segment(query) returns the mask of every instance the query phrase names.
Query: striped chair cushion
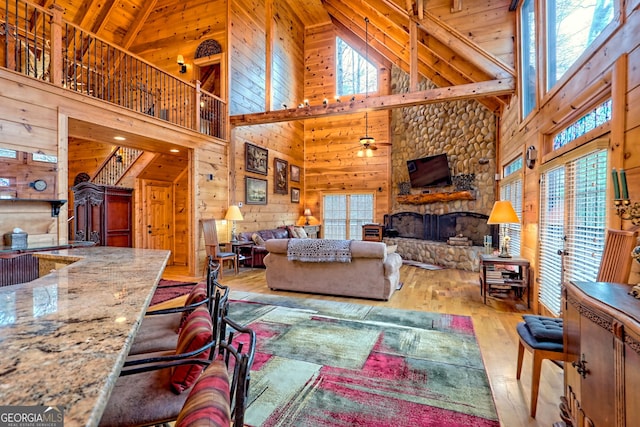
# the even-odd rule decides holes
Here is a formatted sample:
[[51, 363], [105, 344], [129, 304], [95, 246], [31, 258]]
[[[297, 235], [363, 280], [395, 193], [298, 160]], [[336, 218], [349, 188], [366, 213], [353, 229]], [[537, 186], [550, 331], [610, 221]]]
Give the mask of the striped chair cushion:
[[[182, 354], [197, 350], [206, 344], [211, 342], [213, 338], [213, 327], [211, 317], [206, 307], [202, 306], [196, 309], [188, 316], [184, 326], [179, 333], [176, 354]], [[179, 394], [190, 387], [198, 377], [203, 369], [203, 365], [194, 364], [174, 367], [171, 377], [171, 387], [173, 391]], [[205, 358], [209, 356], [210, 348], [200, 354], [193, 357], [195, 358]]]
[[[200, 302], [207, 298], [207, 288], [205, 283], [197, 283], [192, 289], [188, 295], [185, 301], [185, 306]], [[182, 317], [178, 329], [178, 333], [182, 328], [186, 320], [189, 315], [194, 310], [187, 310], [182, 313]]]
[[196, 382], [187, 399], [175, 423], [175, 427], [207, 427], [230, 426], [230, 394], [229, 377], [224, 362], [220, 360], [216, 360], [206, 368], [204, 372]]

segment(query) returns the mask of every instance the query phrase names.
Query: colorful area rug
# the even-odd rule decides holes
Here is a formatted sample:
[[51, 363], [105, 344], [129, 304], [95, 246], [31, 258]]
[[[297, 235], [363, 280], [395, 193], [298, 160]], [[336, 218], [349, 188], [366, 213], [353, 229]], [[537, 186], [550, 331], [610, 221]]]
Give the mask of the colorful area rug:
[[244, 324], [248, 324], [256, 331], [258, 343], [256, 356], [251, 375], [250, 400], [245, 419], [246, 425], [254, 427], [324, 427], [347, 426], [406, 427], [435, 426], [444, 427], [477, 426], [500, 426], [470, 317], [447, 315], [344, 303], [240, 292], [234, 291], [231, 295], [230, 317]]
[[444, 269], [444, 267], [432, 264], [420, 262], [418, 261], [408, 260], [404, 260], [403, 258], [403, 264], [413, 266], [424, 269], [431, 270], [440, 270]]
[[150, 305], [158, 304], [189, 293], [193, 286], [175, 286], [177, 285], [184, 284], [185, 282], [160, 279], [159, 283], [153, 296]]

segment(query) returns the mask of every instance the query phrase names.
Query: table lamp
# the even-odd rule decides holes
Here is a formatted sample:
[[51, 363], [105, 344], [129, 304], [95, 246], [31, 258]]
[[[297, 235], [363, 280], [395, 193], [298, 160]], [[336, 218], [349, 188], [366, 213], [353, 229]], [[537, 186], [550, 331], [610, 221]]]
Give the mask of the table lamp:
[[[520, 221], [510, 201], [504, 200], [506, 201], [496, 201], [494, 205], [487, 221], [487, 224], [500, 224], [519, 223]], [[505, 235], [502, 238], [501, 251], [498, 256], [502, 258], [512, 258], [508, 251], [509, 241], [509, 237]], [[500, 231], [502, 235], [502, 227]]]
[[237, 205], [230, 205], [227, 211], [225, 216], [225, 220], [230, 220], [232, 223], [232, 241], [237, 241], [236, 234], [236, 226], [235, 221], [242, 221], [243, 219], [242, 213]]
[[303, 216], [305, 216], [306, 220], [305, 224], [303, 225], [310, 225], [309, 219], [312, 215], [311, 211], [309, 208], [305, 208], [307, 209], [304, 209]]

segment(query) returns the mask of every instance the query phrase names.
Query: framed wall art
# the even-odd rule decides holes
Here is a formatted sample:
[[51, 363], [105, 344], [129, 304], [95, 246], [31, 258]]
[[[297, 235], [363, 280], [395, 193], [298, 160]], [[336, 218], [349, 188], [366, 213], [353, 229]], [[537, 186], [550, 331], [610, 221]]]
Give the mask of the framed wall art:
[[268, 174], [268, 150], [249, 143], [245, 143], [245, 168], [247, 172], [251, 172], [266, 175]]
[[290, 180], [293, 182], [300, 182], [300, 169], [298, 166], [292, 165], [290, 167]]
[[267, 205], [267, 185], [268, 181], [266, 179], [262, 179], [245, 176], [245, 203], [248, 205]]
[[292, 186], [291, 191], [291, 202], [294, 203], [299, 203], [300, 201], [300, 189], [298, 188], [293, 188]]
[[274, 158], [274, 194], [288, 194], [288, 162], [282, 159]]

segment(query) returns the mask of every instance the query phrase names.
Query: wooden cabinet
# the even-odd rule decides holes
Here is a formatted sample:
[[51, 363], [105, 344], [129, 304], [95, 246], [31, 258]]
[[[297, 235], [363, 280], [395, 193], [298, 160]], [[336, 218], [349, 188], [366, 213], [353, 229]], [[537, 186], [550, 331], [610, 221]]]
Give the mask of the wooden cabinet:
[[383, 239], [383, 226], [378, 224], [366, 224], [362, 226], [362, 240], [367, 241], [372, 241], [381, 242]]
[[108, 246], [131, 247], [133, 238], [132, 219], [133, 206], [132, 189], [119, 187], [96, 185], [89, 182], [83, 182], [73, 187], [74, 197], [75, 230], [74, 239], [80, 241], [91, 241], [101, 246]]
[[640, 301], [628, 295], [629, 285], [599, 282], [569, 283], [563, 290], [563, 305], [564, 345], [567, 352], [567, 358], [564, 366], [565, 392], [561, 405], [561, 415], [566, 426], [587, 427], [619, 427], [640, 425], [640, 411], [637, 400], [637, 392], [640, 388]]

